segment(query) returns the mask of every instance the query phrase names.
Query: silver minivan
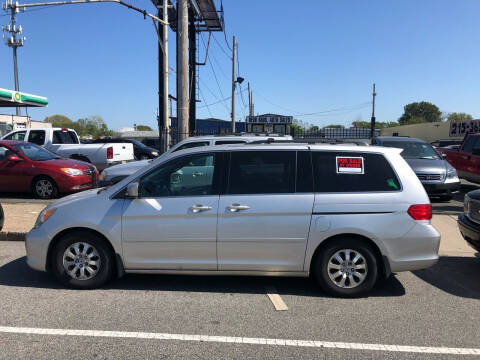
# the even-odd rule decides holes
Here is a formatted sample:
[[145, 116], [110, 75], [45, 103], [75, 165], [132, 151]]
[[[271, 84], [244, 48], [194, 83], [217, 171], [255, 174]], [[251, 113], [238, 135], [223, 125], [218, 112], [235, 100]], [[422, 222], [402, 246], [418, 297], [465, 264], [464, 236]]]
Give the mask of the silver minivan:
[[313, 276], [325, 291], [335, 296], [353, 297], [370, 291], [380, 277], [388, 277], [391, 273], [425, 268], [437, 263], [440, 236], [430, 221], [432, 214], [428, 196], [419, 180], [400, 154], [401, 149], [342, 145], [259, 144], [209, 146], [179, 151], [157, 160], [110, 188], [88, 191], [63, 198], [47, 206], [26, 238], [27, 262], [33, 269], [52, 272], [63, 284], [77, 288], [97, 288], [113, 277], [129, 273], [257, 275], [264, 276]]

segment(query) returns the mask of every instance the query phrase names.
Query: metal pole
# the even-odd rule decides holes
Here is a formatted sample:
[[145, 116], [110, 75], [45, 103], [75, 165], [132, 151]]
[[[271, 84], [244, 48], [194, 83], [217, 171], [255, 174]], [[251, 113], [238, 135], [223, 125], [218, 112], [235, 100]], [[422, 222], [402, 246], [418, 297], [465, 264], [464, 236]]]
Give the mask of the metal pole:
[[371, 130], [370, 135], [372, 143], [373, 145], [373, 141], [375, 134], [375, 125], [376, 121], [375, 114], [375, 104], [376, 90], [375, 83], [373, 84], [373, 88], [372, 99], [373, 97], [372, 105], [372, 109], [371, 126]]
[[178, 53], [177, 51], [178, 62], [177, 75], [179, 84], [177, 105], [179, 141], [180, 141], [188, 137], [189, 131], [189, 125], [188, 121], [189, 113], [189, 80], [188, 31], [188, 7], [187, 0], [177, 0], [178, 24], [177, 32], [180, 40], [178, 46]]
[[235, 133], [236, 129], [235, 128], [235, 99], [236, 77], [236, 38], [237, 37], [233, 36], [233, 43], [232, 70], [232, 93], [231, 100], [232, 98], [231, 109], [232, 133]]
[[[14, 31], [16, 25], [16, 21], [15, 16], [16, 9], [12, 8], [11, 9], [11, 20], [13, 43], [12, 41], [13, 57], [14, 73], [15, 91], [18, 92], [19, 90], [18, 67], [17, 60], [17, 42], [16, 31]], [[20, 117], [20, 107], [16, 106], [16, 115]]]
[[164, 151], [168, 150], [170, 143], [170, 131], [171, 123], [170, 125], [169, 106], [169, 81], [168, 52], [168, 0], [163, 0], [163, 17], [164, 22], [162, 26], [163, 38], [163, 55], [162, 62], [163, 66], [162, 70], [163, 76], [163, 85], [162, 83], [163, 91], [162, 108], [163, 126], [164, 136], [163, 147]]

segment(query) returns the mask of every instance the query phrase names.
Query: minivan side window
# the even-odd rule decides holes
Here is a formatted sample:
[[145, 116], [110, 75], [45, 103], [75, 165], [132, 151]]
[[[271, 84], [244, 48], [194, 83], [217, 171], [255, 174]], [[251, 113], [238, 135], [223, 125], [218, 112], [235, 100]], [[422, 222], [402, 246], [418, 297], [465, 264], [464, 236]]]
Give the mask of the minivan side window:
[[295, 193], [295, 175], [296, 155], [296, 151], [240, 151], [231, 153], [229, 176], [227, 191], [228, 194], [264, 194], [291, 193]]
[[45, 131], [43, 130], [31, 130], [28, 137], [28, 142], [33, 143], [40, 146], [44, 145], [45, 141]]
[[4, 140], [9, 140], [24, 141], [26, 135], [26, 131], [19, 131], [5, 137]]
[[382, 154], [351, 152], [326, 152], [314, 151], [312, 154], [314, 177], [314, 189], [316, 193], [329, 192], [383, 192], [396, 191], [400, 190], [400, 183], [394, 171], [389, 163]]
[[139, 197], [145, 198], [184, 196], [212, 195], [216, 192], [214, 184], [214, 169], [215, 155], [211, 153], [184, 156], [170, 161], [160, 166], [151, 172], [143, 176], [139, 183]]
[[174, 152], [186, 149], [198, 147], [204, 146], [208, 146], [210, 143], [207, 141], [202, 141], [200, 142], [191, 142], [184, 144], [173, 151]]

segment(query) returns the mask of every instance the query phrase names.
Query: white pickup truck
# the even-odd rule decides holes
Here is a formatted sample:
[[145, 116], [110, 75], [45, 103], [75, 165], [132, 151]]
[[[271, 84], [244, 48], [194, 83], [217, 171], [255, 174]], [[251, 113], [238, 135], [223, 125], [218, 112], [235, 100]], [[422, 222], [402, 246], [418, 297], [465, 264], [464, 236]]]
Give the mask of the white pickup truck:
[[2, 140], [8, 140], [27, 141], [42, 146], [51, 151], [63, 157], [74, 159], [91, 163], [100, 171], [111, 165], [133, 160], [134, 158], [133, 145], [130, 143], [115, 143], [81, 144], [75, 130], [66, 128], [43, 128], [39, 129], [25, 129], [13, 131], [3, 136]]

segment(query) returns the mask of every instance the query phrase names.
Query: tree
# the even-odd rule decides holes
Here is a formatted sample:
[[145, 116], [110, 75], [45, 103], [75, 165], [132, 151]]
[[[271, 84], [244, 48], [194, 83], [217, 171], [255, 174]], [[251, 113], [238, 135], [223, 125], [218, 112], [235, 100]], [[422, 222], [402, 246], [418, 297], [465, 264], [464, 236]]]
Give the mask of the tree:
[[58, 114], [54, 114], [56, 115], [49, 116], [44, 119], [44, 122], [49, 123], [60, 123], [58, 122], [65, 123], [71, 123], [73, 122], [71, 119], [64, 115]]
[[408, 104], [404, 106], [404, 114], [400, 117], [398, 121], [400, 125], [412, 124], [412, 123], [435, 122], [440, 122], [442, 113], [437, 106], [429, 102], [421, 101], [423, 102], [416, 102]]
[[330, 128], [343, 128], [341, 129], [346, 128], [342, 125], [326, 125], [328, 126], [324, 126], [323, 129]]
[[469, 121], [473, 120], [473, 119], [472, 115], [461, 112], [460, 113], [454, 112], [447, 114], [446, 119], [448, 121], [456, 122]]
[[[375, 124], [375, 128], [377, 129], [381, 129], [385, 128], [394, 127], [400, 125], [396, 122], [376, 122]], [[357, 128], [366, 128], [370, 129], [371, 125], [371, 123], [367, 121], [355, 121], [352, 123], [352, 127]]]
[[137, 125], [136, 127], [137, 131], [152, 131], [154, 130], [150, 127], [146, 125]]

